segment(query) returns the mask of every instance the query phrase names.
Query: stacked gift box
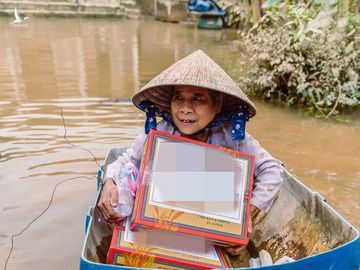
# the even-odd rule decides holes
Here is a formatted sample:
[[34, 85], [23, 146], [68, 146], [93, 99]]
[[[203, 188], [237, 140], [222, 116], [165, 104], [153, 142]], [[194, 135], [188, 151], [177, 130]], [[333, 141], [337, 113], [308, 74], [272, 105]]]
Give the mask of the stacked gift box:
[[108, 257], [108, 263], [112, 264], [163, 269], [209, 269], [226, 267], [227, 265], [219, 247], [213, 245], [208, 241], [200, 237], [194, 237], [189, 235], [161, 230], [143, 229], [136, 232], [132, 232], [129, 226], [130, 222], [128, 220], [125, 227], [119, 226], [115, 227]]
[[254, 169], [254, 156], [249, 154], [157, 131], [151, 130], [144, 148], [140, 170], [140, 182], [136, 196], [134, 209], [130, 219], [115, 227], [108, 257], [108, 263], [139, 267], [170, 269], [203, 269], [224, 268], [228, 266], [218, 245], [245, 245], [248, 240], [247, 232], [251, 191]]

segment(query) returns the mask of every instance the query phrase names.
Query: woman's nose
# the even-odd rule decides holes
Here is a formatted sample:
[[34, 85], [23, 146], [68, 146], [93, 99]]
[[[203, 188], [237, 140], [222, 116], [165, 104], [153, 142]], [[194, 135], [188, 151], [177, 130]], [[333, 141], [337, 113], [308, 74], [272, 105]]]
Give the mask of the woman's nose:
[[191, 102], [183, 102], [183, 103], [180, 110], [185, 114], [191, 113], [193, 112], [193, 108]]

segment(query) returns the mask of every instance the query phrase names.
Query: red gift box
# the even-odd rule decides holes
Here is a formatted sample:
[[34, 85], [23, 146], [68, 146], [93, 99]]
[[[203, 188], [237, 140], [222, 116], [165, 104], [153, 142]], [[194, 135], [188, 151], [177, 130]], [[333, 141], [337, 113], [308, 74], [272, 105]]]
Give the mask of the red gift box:
[[108, 254], [107, 263], [111, 264], [145, 268], [167, 269], [171, 270], [180, 269], [203, 269], [224, 268], [228, 267], [224, 257], [220, 248], [214, 246], [203, 239], [176, 233], [150, 229], [137, 232], [131, 232], [128, 227], [115, 226], [110, 247]]
[[140, 170], [141, 174], [141, 182], [136, 197], [134, 209], [131, 218], [131, 230], [137, 230], [142, 227], [155, 228], [197, 236], [219, 243], [242, 245], [248, 243], [248, 235], [247, 230], [250, 211], [250, 202], [253, 179], [255, 156], [250, 154], [169, 134], [151, 129], [144, 147]]

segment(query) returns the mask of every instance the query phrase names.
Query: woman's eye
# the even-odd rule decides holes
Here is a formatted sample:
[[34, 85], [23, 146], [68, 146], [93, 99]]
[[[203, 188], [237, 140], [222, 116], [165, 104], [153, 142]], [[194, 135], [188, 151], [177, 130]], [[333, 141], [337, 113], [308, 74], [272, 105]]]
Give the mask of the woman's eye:
[[174, 95], [173, 98], [173, 100], [180, 100], [181, 98], [181, 96], [179, 95]]
[[204, 99], [200, 96], [194, 96], [193, 100], [196, 101], [201, 101]]

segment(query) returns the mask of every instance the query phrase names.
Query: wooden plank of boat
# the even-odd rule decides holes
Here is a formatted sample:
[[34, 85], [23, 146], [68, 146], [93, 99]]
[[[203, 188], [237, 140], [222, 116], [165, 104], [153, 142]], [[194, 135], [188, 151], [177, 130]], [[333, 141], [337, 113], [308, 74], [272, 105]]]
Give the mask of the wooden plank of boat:
[[[254, 216], [254, 231], [251, 246], [255, 251], [265, 250], [270, 253], [274, 262], [284, 256], [288, 256], [296, 260], [294, 262], [257, 268], [256, 269], [279, 270], [360, 270], [360, 240], [359, 231], [332, 208], [320, 194], [312, 191], [284, 169], [283, 177], [284, 182], [277, 198], [268, 214], [258, 213]], [[81, 252], [80, 265], [80, 270], [135, 269], [130, 267], [109, 265], [104, 264], [112, 233], [112, 225], [99, 222], [101, 214], [96, 205], [99, 196], [98, 192], [94, 206], [90, 207], [86, 220], [86, 232], [84, 244]], [[236, 269], [255, 269], [248, 267], [250, 256], [249, 251], [245, 251], [236, 258], [228, 258]], [[102, 168], [104, 169], [125, 150], [117, 148], [110, 151]]]

